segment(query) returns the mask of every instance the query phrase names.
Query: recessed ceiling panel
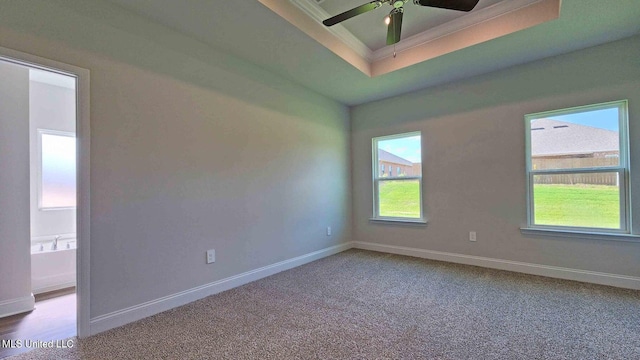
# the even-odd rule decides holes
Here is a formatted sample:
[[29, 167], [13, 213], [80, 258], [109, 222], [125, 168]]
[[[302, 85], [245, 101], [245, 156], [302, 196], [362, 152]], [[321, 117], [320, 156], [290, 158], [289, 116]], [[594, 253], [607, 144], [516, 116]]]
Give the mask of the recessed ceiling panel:
[[[393, 8], [390, 4], [385, 4], [380, 8], [357, 16], [341, 23], [351, 33], [373, 51], [377, 50], [386, 46], [386, 39], [387, 29], [383, 20]], [[413, 0], [409, 0], [405, 5], [402, 29], [402, 38], [407, 38], [444, 24], [467, 14], [466, 12], [414, 5]], [[325, 0], [318, 5], [329, 14], [333, 16], [368, 2], [370, 0]], [[477, 11], [507, 0], [481, 0], [473, 11]], [[317, 0], [307, 0], [313, 2]]]
[[[486, 0], [478, 7], [468, 12], [460, 12], [420, 6], [408, 1], [404, 6], [413, 6], [413, 11], [422, 11], [424, 17], [430, 17], [432, 12], [443, 14], [431, 18], [431, 24], [426, 20], [418, 21], [413, 23], [424, 27], [426, 22], [427, 30], [407, 36], [404, 29], [402, 39], [392, 46], [386, 46], [373, 50], [362, 41], [341, 23], [330, 26], [324, 26], [324, 20], [366, 4], [353, 0], [349, 7], [329, 8], [334, 14], [329, 14], [321, 5], [327, 6], [331, 0], [326, 0], [319, 5], [316, 0], [258, 0], [367, 75], [373, 77], [378, 76], [491, 40], [556, 19], [560, 16], [561, 0]], [[342, 21], [343, 23], [369, 20], [378, 23], [372, 17], [378, 9], [374, 9]], [[379, 5], [389, 6], [387, 0]], [[454, 18], [447, 17], [456, 14]]]

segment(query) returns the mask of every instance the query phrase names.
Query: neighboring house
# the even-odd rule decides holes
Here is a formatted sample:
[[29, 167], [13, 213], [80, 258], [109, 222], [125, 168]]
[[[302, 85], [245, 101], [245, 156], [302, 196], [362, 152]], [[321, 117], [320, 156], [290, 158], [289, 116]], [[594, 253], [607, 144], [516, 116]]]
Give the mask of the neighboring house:
[[[619, 160], [619, 136], [618, 132], [595, 127], [548, 119], [538, 119], [531, 122], [531, 140], [532, 168], [535, 170], [577, 168], [587, 168], [597, 166], [604, 166], [617, 165]], [[609, 174], [571, 175], [559, 175], [540, 177], [535, 178], [536, 183], [558, 183], [573, 184], [578, 183], [615, 185], [618, 177], [613, 173]]]
[[379, 148], [378, 156], [380, 176], [410, 176], [419, 175], [421, 171], [421, 163], [413, 163], [408, 160], [393, 154]]

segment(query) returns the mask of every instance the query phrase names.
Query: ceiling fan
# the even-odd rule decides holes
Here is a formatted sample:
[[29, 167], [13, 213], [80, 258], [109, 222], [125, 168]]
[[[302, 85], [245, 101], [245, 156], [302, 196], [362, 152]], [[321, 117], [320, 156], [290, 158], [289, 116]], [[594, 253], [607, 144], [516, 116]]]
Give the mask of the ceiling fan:
[[[382, 7], [383, 4], [387, 3], [393, 7], [389, 15], [384, 19], [388, 27], [387, 36], [387, 45], [392, 45], [400, 41], [402, 21], [404, 10], [404, 5], [410, 0], [380, 0], [370, 2], [337, 15], [323, 21], [324, 25], [329, 27], [356, 16], [376, 9]], [[463, 11], [467, 12], [472, 10], [480, 0], [412, 0], [415, 5]]]

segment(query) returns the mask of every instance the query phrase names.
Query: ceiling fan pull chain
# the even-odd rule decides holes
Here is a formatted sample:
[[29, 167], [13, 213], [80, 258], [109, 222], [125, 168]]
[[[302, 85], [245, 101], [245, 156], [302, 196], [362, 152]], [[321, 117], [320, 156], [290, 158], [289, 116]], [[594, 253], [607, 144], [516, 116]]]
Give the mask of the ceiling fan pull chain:
[[[396, 53], [396, 43], [394, 43], [393, 46], [393, 58], [395, 59], [397, 54]], [[393, 28], [394, 33], [394, 37], [395, 39], [395, 34], [396, 30], [395, 25]]]

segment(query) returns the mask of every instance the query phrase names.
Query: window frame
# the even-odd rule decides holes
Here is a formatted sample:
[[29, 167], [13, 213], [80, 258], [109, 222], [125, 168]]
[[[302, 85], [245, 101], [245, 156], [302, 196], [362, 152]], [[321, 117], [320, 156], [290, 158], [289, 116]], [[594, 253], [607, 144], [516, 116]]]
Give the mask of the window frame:
[[[631, 211], [630, 176], [628, 117], [628, 100], [618, 100], [608, 102], [534, 113], [525, 115], [525, 148], [527, 199], [527, 229], [534, 230], [568, 232], [587, 234], [604, 234], [621, 235], [632, 234]], [[556, 169], [548, 169], [542, 170], [532, 169], [531, 142], [531, 120], [554, 116], [559, 116], [613, 108], [618, 108], [619, 144], [620, 151], [618, 166], [608, 166], [584, 168]], [[619, 185], [620, 219], [620, 229], [592, 227], [535, 224], [534, 195], [534, 176], [541, 175], [583, 174], [586, 173], [618, 173]]]
[[[37, 172], [38, 176], [37, 181], [37, 204], [39, 212], [40, 211], [74, 210], [77, 209], [77, 198], [76, 201], [76, 206], [45, 207], [43, 207], [43, 165], [43, 146], [42, 141], [43, 135], [65, 136], [75, 139], [76, 145], [76, 163], [77, 161], [77, 138], [76, 133], [73, 132], [38, 128], [37, 131], [37, 151], [38, 157]], [[76, 194], [77, 192], [77, 184], [76, 182]], [[76, 170], [76, 178], [77, 176], [77, 168]]]
[[[369, 219], [373, 221], [392, 222], [398, 222], [426, 224], [424, 213], [423, 197], [424, 191], [423, 192], [422, 170], [425, 166], [421, 166], [421, 170], [419, 176], [390, 176], [384, 177], [381, 175], [379, 167], [381, 163], [378, 157], [378, 143], [381, 141], [420, 136], [421, 165], [423, 161], [422, 157], [423, 153], [423, 144], [421, 131], [414, 131], [405, 133], [382, 136], [372, 138], [372, 167], [373, 209], [373, 216]], [[380, 182], [389, 181], [413, 181], [418, 179], [420, 213], [420, 217], [416, 218], [410, 217], [380, 216], [378, 196]]]

